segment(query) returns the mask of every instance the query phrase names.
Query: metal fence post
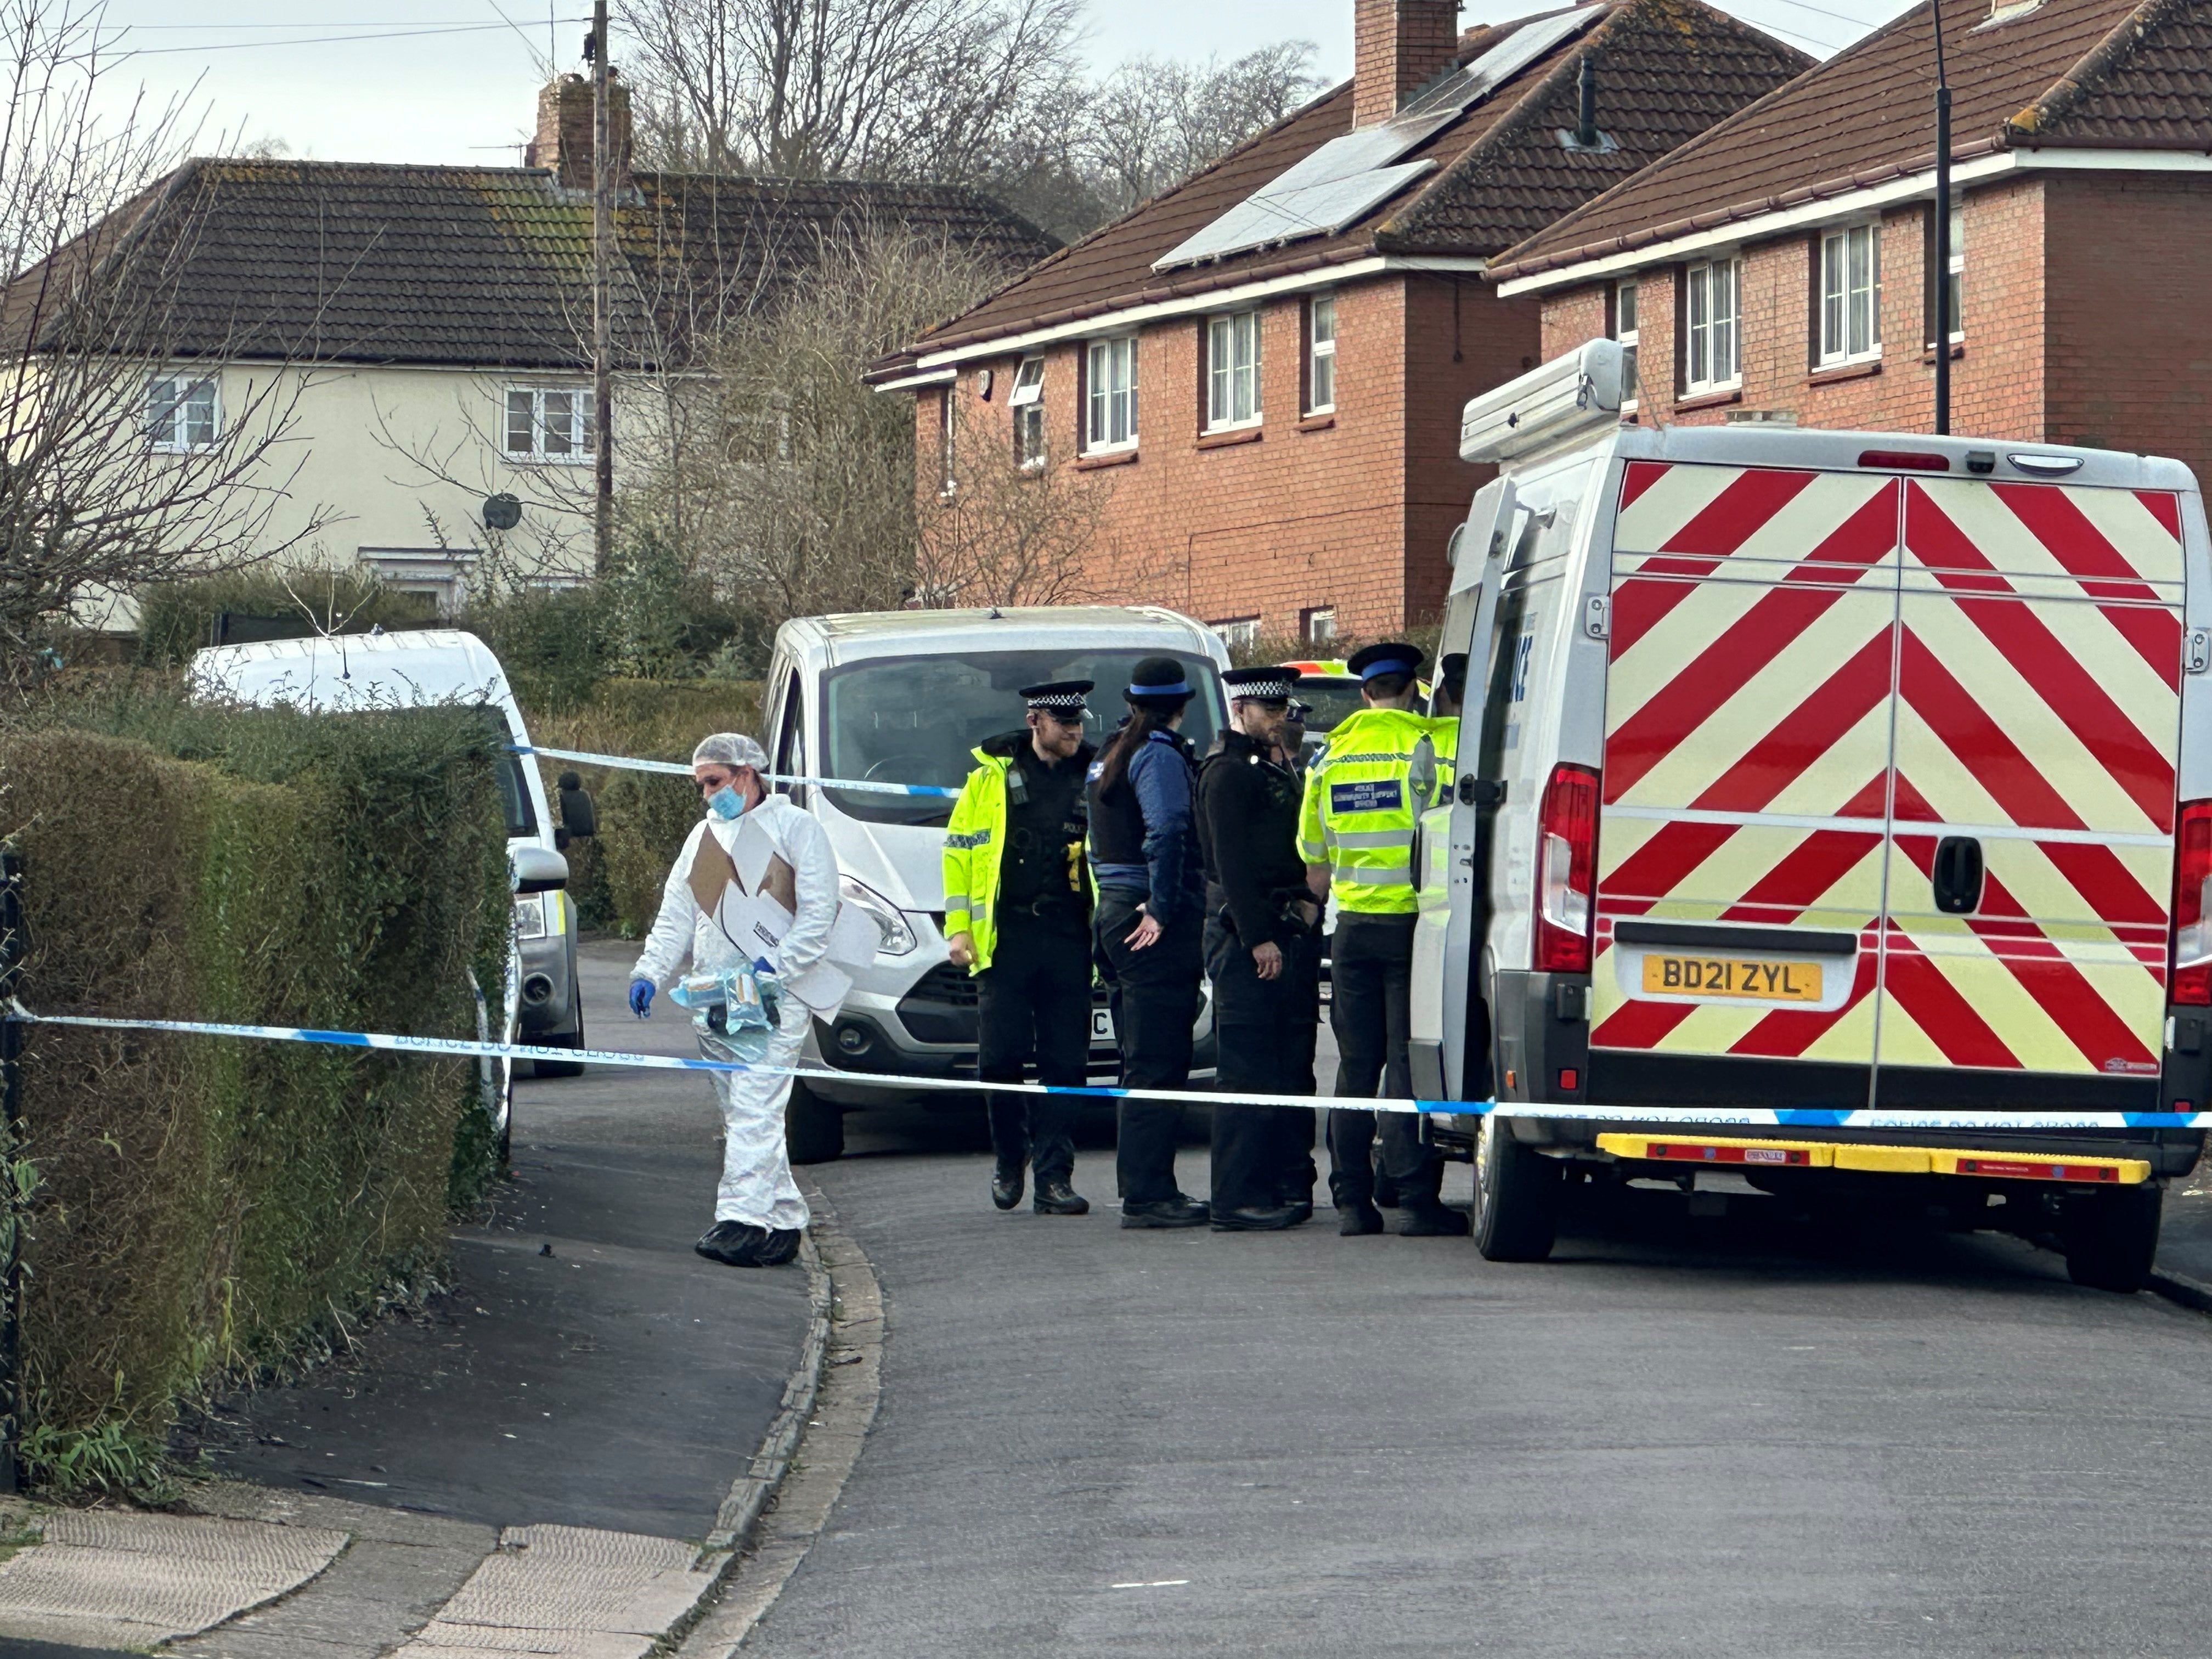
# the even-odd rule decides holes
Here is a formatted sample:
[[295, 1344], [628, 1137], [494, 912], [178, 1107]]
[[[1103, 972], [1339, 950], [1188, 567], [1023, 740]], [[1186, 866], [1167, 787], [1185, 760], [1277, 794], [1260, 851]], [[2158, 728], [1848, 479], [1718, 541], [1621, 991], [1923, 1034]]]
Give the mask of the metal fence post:
[[[21, 1362], [20, 1276], [21, 1219], [13, 1167], [22, 1139], [19, 1057], [27, 1029], [17, 1020], [0, 1018], [0, 1115], [4, 1115], [4, 1143], [0, 1145], [0, 1492], [15, 1493], [21, 1487], [18, 1449], [22, 1426], [22, 1384]], [[21, 899], [23, 866], [19, 849], [0, 845], [0, 1001], [15, 996], [24, 950]]]

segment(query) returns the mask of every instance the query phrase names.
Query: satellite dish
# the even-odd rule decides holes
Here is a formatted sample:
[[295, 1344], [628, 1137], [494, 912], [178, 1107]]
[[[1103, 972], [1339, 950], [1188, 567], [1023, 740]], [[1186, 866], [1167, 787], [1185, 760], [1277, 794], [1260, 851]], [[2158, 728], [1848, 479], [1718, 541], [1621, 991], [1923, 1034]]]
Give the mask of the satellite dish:
[[489, 529], [498, 531], [511, 530], [519, 525], [521, 516], [521, 504], [514, 494], [501, 493], [484, 498], [482, 509], [483, 522]]

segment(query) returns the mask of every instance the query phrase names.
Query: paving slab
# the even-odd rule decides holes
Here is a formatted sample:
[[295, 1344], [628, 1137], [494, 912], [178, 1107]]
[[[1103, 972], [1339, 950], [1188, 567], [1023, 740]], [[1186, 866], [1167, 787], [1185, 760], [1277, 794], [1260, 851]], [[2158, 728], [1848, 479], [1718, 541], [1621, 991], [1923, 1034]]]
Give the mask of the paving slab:
[[400, 1654], [400, 1659], [449, 1659], [483, 1653], [556, 1655], [563, 1659], [638, 1659], [712, 1587], [714, 1572], [698, 1565], [696, 1550], [680, 1541], [568, 1527], [534, 1526], [508, 1529], [461, 1589]]
[[15, 1636], [92, 1645], [137, 1648], [198, 1632], [297, 1588], [326, 1568], [349, 1541], [343, 1531], [225, 1519], [113, 1511], [62, 1510], [47, 1516], [41, 1543], [21, 1549], [0, 1567], [0, 1628]]

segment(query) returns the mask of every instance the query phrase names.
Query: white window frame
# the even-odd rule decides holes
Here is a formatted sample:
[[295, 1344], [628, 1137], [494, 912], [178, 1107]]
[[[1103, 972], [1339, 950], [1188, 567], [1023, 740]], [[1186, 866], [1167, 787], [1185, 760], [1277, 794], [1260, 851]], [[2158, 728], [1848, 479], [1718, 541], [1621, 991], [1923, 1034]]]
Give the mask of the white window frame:
[[1133, 333], [1100, 337], [1085, 343], [1084, 454], [1098, 454], [1135, 450], [1139, 441], [1139, 337]]
[[1818, 366], [1826, 368], [1878, 361], [1881, 355], [1881, 223], [1872, 220], [1823, 230], [1819, 252]]
[[1337, 336], [1334, 292], [1329, 291], [1310, 296], [1306, 307], [1307, 349], [1307, 375], [1305, 414], [1315, 416], [1335, 411], [1335, 380], [1337, 356]]
[[1232, 651], [1257, 645], [1261, 619], [1257, 614], [1207, 623], [1225, 647]]
[[1257, 307], [1210, 317], [1206, 323], [1206, 432], [1243, 429], [1261, 424], [1263, 415], [1261, 398], [1262, 312]]
[[1017, 464], [1024, 471], [1040, 470], [1048, 464], [1048, 442], [1042, 398], [1045, 359], [1040, 355], [1023, 358], [1018, 366], [1008, 399]]
[[[146, 430], [149, 448], [157, 453], [183, 454], [206, 452], [221, 442], [222, 413], [219, 380], [213, 375], [174, 372], [149, 375], [146, 391]], [[204, 424], [195, 422], [196, 404], [204, 410]]]
[[1634, 276], [1617, 281], [1613, 289], [1613, 338], [1623, 347], [1622, 405], [1625, 410], [1636, 404], [1639, 390], [1640, 341], [1639, 282]]
[[1693, 264], [1685, 271], [1683, 379], [1685, 397], [1741, 389], [1741, 259], [1731, 255]]
[[1305, 643], [1310, 647], [1319, 647], [1333, 644], [1336, 637], [1336, 613], [1334, 605], [1309, 607], [1301, 617], [1301, 631]]
[[[1963, 209], [1960, 205], [1952, 207], [1948, 265], [1938, 305], [1948, 313], [1954, 310], [1958, 325], [1948, 331], [1948, 343], [1958, 344], [1964, 341], [1964, 279], [1966, 270]], [[1951, 302], [1954, 288], [1956, 293], [1955, 308]]]
[[[571, 385], [511, 385], [505, 388], [501, 406], [501, 453], [507, 463], [520, 465], [581, 465], [595, 460], [596, 434], [595, 398], [592, 387]], [[548, 443], [555, 432], [548, 408], [549, 399], [567, 398], [561, 448]], [[514, 447], [518, 400], [526, 399], [532, 446], [526, 450]]]

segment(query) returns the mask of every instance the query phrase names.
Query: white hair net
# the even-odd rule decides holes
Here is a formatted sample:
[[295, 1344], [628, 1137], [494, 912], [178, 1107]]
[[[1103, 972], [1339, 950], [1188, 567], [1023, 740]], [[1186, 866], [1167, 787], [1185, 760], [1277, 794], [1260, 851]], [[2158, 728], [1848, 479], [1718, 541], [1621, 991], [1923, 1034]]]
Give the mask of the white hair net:
[[768, 757], [760, 744], [751, 738], [742, 733], [723, 732], [709, 735], [700, 741], [694, 751], [692, 764], [713, 763], [733, 767], [748, 767], [764, 773], [769, 768]]

